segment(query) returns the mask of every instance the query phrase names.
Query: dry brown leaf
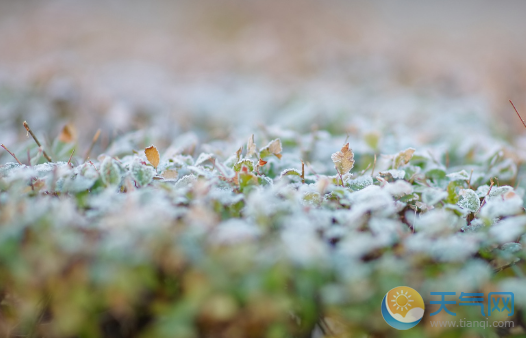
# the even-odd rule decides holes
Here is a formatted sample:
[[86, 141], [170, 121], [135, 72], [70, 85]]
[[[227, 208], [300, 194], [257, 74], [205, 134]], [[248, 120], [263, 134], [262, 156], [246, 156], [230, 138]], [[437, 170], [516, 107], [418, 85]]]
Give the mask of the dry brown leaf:
[[268, 163], [268, 162], [261, 159], [259, 159], [259, 164], [258, 162], [259, 166], [263, 166]]
[[411, 159], [412, 158], [415, 151], [415, 149], [411, 148], [409, 148], [405, 150], [400, 152], [394, 156], [394, 161], [393, 168], [396, 169], [403, 165], [407, 164]]
[[63, 128], [59, 136], [59, 140], [62, 142], [66, 143], [70, 143], [76, 141], [77, 137], [77, 134], [76, 129], [73, 125], [68, 123]]
[[348, 143], [342, 147], [340, 151], [332, 154], [331, 158], [334, 163], [337, 170], [340, 175], [343, 175], [349, 172], [353, 168], [354, 164], [354, 155], [351, 148], [349, 150], [349, 143]]
[[150, 162], [156, 169], [158, 165], [160, 160], [160, 156], [158, 151], [156, 147], [152, 145], [152, 146], [145, 148], [145, 154], [149, 162]]
[[168, 169], [164, 171], [161, 176], [166, 179], [176, 179], [178, 176], [178, 171], [174, 169]]
[[248, 141], [247, 146], [247, 152], [246, 156], [247, 158], [250, 157], [256, 153], [256, 145], [254, 141], [254, 134], [252, 134]]

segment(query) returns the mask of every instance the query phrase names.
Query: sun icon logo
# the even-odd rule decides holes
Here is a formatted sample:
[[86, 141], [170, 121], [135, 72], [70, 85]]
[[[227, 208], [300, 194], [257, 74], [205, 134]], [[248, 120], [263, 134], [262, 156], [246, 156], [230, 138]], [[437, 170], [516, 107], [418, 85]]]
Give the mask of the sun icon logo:
[[409, 294], [408, 290], [404, 292], [403, 288], [400, 292], [396, 292], [396, 293], [391, 300], [394, 304], [394, 306], [397, 310], [408, 311], [410, 307], [412, 307], [411, 303], [415, 301], [414, 300], [409, 298], [413, 297]]
[[409, 287], [401, 286], [393, 289], [388, 292], [383, 299], [382, 304], [382, 315], [385, 321], [391, 326], [400, 330], [406, 330], [413, 327], [419, 323], [423, 316], [425, 307], [422, 297], [417, 291]]

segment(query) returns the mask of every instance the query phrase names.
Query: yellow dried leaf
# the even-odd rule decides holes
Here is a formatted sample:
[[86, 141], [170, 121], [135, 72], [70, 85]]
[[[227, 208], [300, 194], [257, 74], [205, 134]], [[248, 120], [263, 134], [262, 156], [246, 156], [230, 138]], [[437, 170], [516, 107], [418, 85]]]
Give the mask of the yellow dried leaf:
[[337, 170], [340, 175], [346, 174], [353, 168], [354, 164], [354, 155], [351, 148], [349, 150], [349, 143], [348, 143], [342, 147], [340, 151], [332, 154], [331, 158], [334, 163]]
[[278, 139], [274, 139], [269, 145], [269, 151], [280, 158], [282, 156], [279, 156], [282, 150], [282, 148], [281, 141]]
[[174, 169], [168, 169], [164, 171], [161, 176], [166, 179], [176, 179], [178, 176], [178, 171]]
[[409, 148], [405, 150], [400, 152], [394, 156], [394, 159], [393, 168], [396, 169], [403, 165], [407, 164], [411, 159], [415, 151], [415, 149], [411, 148]]
[[145, 154], [149, 162], [150, 162], [156, 169], [158, 165], [160, 160], [160, 156], [158, 151], [156, 147], [152, 145], [152, 146], [145, 148]]
[[59, 139], [61, 142], [68, 143], [76, 141], [77, 137], [77, 134], [76, 129], [73, 125], [68, 123], [63, 128], [59, 136]]
[[250, 157], [256, 153], [256, 145], [254, 141], [254, 134], [252, 134], [248, 141], [247, 146], [247, 152], [246, 156], [247, 158]]

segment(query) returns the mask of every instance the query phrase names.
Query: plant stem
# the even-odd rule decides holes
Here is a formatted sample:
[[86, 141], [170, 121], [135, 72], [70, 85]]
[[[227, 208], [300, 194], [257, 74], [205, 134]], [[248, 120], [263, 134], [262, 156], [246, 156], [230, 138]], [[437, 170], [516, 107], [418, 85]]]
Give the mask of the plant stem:
[[523, 124], [526, 129], [526, 124], [525, 122], [520, 115], [518, 111], [511, 100], [509, 100], [509, 101], [514, 109], [519, 118]]
[[101, 129], [98, 129], [92, 140], [92, 142], [89, 148], [86, 153], [84, 160], [85, 163], [89, 157], [90, 154], [92, 150], [100, 135], [101, 131]]
[[374, 177], [374, 173], [376, 162], [376, 154], [374, 154], [374, 159], [371, 175], [371, 177]]
[[[30, 128], [26, 121], [24, 121], [23, 124], [28, 133], [32, 136], [38, 146], [42, 148], [42, 147], [39, 141]], [[43, 153], [44, 157], [49, 161], [47, 162], [52, 162], [52, 160], [47, 154], [44, 149], [43, 151]]]
[[305, 166], [303, 161], [301, 161], [302, 165], [302, 172], [301, 176], [302, 180], [302, 184], [305, 184]]
[[2, 147], [13, 157], [14, 157], [15, 161], [16, 160], [21, 166], [22, 164], [15, 155], [15, 154], [10, 151], [6, 148], [4, 144], [1, 144]]
[[485, 204], [486, 200], [486, 199], [489, 195], [491, 191], [494, 184], [493, 180], [491, 180], [491, 184], [487, 193], [484, 199], [479, 208], [475, 214], [476, 216], [478, 213]]
[[73, 154], [74, 156], [75, 150], [75, 148], [74, 148], [71, 154], [67, 164], [69, 167]]

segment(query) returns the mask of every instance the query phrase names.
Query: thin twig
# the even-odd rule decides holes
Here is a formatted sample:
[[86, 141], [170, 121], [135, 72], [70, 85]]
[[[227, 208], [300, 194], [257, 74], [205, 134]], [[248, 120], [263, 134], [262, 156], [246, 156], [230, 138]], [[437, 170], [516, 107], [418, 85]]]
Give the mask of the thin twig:
[[84, 162], [86, 162], [89, 157], [90, 154], [92, 150], [100, 135], [101, 131], [101, 129], [98, 129], [92, 140], [92, 142], [90, 146], [85, 155]]
[[302, 172], [301, 176], [302, 180], [302, 184], [305, 184], [305, 165], [303, 161], [303, 160], [301, 161], [302, 165]]
[[307, 166], [314, 175], [318, 178], [319, 178], [319, 176], [314, 170], [308, 161], [306, 164]]
[[374, 154], [374, 159], [371, 175], [371, 177], [374, 177], [374, 173], [376, 162], [376, 154]]
[[2, 147], [13, 157], [14, 157], [15, 161], [16, 160], [21, 166], [22, 164], [15, 155], [15, 154], [8, 150], [4, 144], [1, 144]]
[[335, 168], [337, 172], [340, 177], [341, 181], [341, 185], [342, 187], [344, 186], [342, 174], [340, 173], [336, 167], [335, 165]]
[[[31, 134], [31, 135], [35, 141], [37, 145], [43, 149], [39, 141], [30, 128], [26, 121], [24, 121], [23, 124], [28, 133]], [[44, 157], [49, 161], [47, 162], [52, 162], [52, 160], [47, 154], [44, 149], [43, 151], [43, 153]]]
[[520, 115], [518, 111], [511, 100], [509, 100], [509, 101], [514, 109], [519, 118], [523, 124], [526, 129], [526, 123]]
[[28, 165], [31, 166], [31, 159], [30, 154], [30, 150], [28, 147], [27, 152]]
[[367, 167], [363, 170], [361, 171], [360, 175], [362, 175], [366, 172], [368, 171], [372, 164], [370, 162]]
[[478, 214], [478, 213], [485, 204], [486, 200], [486, 199], [489, 195], [491, 191], [494, 184], [493, 180], [491, 180], [491, 184], [488, 191], [479, 208], [475, 214], [475, 215]]
[[73, 156], [75, 152], [75, 148], [74, 148], [71, 154], [67, 164], [69, 166], [71, 162], [72, 156]]

